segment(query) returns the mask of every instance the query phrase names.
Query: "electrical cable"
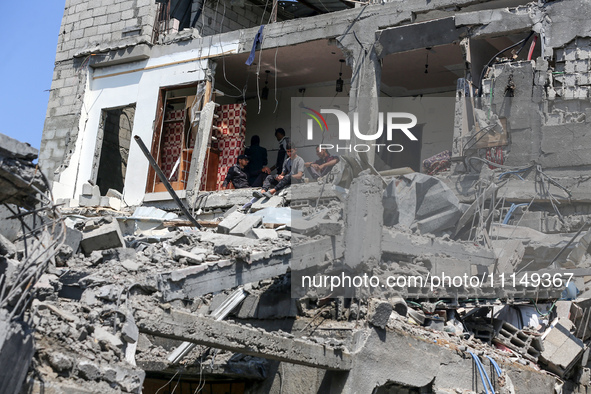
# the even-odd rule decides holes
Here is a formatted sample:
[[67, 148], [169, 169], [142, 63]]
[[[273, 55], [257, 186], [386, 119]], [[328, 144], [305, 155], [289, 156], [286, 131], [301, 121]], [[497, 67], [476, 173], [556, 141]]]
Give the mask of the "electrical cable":
[[503, 221], [502, 224], [507, 224], [513, 213], [517, 208], [523, 206], [527, 206], [528, 204], [529, 203], [524, 203], [518, 204], [512, 203], [512, 204]]
[[498, 377], [501, 377], [502, 373], [503, 373], [502, 370], [493, 358], [487, 355], [488, 356], [484, 356], [489, 359], [489, 360], [493, 366]]
[[484, 159], [480, 157], [473, 156], [473, 157], [466, 158], [470, 164], [470, 165], [476, 172], [476, 169], [472, 166], [470, 162], [473, 160], [476, 160], [481, 161], [487, 164], [498, 168], [510, 170], [515, 170], [528, 169], [534, 167], [534, 165], [533, 164], [528, 166], [518, 167], [514, 167], [503, 165]]
[[[484, 75], [486, 71], [493, 63], [496, 58], [503, 53], [521, 44], [524, 46], [527, 41], [531, 38], [534, 33], [533, 30], [526, 38], [502, 50], [495, 54], [483, 68], [481, 72], [480, 77], [478, 83], [479, 92], [479, 96], [482, 96], [482, 88], [481, 84], [484, 77]], [[522, 50], [520, 49], [518, 53], [517, 54]]]
[[504, 175], [513, 174], [517, 175], [521, 180], [526, 180], [518, 174], [527, 170], [526, 168], [524, 169], [523, 169], [512, 171], [508, 171], [500, 174], [498, 180], [500, 181], [501, 179]]
[[469, 353], [472, 357], [477, 366], [480, 376], [484, 386], [485, 390], [486, 393], [489, 394], [489, 391], [487, 387], [487, 382], [490, 389], [490, 394], [496, 394], [492, 385], [490, 381], [490, 379], [483, 365], [478, 357], [473, 353], [469, 351]]

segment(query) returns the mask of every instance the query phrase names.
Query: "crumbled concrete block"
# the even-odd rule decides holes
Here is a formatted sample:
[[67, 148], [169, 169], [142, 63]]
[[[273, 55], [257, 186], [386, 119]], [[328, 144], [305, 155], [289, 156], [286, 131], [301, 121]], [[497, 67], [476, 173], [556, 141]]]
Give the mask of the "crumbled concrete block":
[[398, 315], [402, 316], [406, 316], [408, 312], [408, 306], [405, 300], [401, 297], [394, 297], [388, 300], [393, 307], [393, 309]]
[[134, 211], [132, 218], [139, 218], [160, 219], [171, 220], [179, 218], [177, 217], [179, 216], [171, 212], [167, 212], [163, 210], [154, 207], [142, 206], [138, 206]]
[[56, 205], [58, 205], [64, 208], [74, 208], [79, 207], [79, 200], [75, 199], [67, 198], [61, 198], [56, 200]]
[[260, 299], [259, 295], [250, 294], [246, 297], [242, 303], [238, 312], [237, 313], [237, 317], [241, 319], [248, 319], [257, 318], [257, 314], [258, 306]]
[[137, 343], [139, 336], [139, 331], [137, 325], [136, 325], [132, 314], [128, 314], [125, 322], [122, 327], [122, 331], [121, 334], [124, 340], [129, 343]]
[[119, 347], [119, 348], [123, 347], [123, 342], [116, 336], [110, 333], [106, 330], [99, 326], [95, 326], [92, 336], [97, 342], [103, 341], [108, 343], [114, 347]]
[[93, 230], [87, 232], [85, 231], [80, 245], [85, 254], [89, 255], [93, 251], [121, 247], [126, 245], [121, 232], [120, 228], [117, 222], [112, 222], [103, 225]]
[[78, 363], [77, 367], [78, 375], [83, 378], [92, 381], [98, 380], [101, 376], [101, 372], [98, 366], [94, 363], [87, 360], [83, 360]]
[[108, 189], [107, 194], [106, 192], [106, 197], [111, 197], [116, 198], [120, 200], [123, 200], [123, 197], [122, 193], [114, 189]]
[[49, 363], [54, 370], [58, 372], [69, 370], [73, 367], [73, 360], [66, 355], [60, 352], [53, 352], [49, 354], [48, 359]]
[[124, 260], [122, 261], [121, 262], [121, 266], [125, 268], [126, 270], [134, 272], [138, 271], [141, 266], [141, 264], [136, 261], [132, 260]]
[[577, 375], [576, 380], [579, 384], [585, 386], [589, 386], [591, 383], [591, 369], [584, 367], [579, 370], [579, 371]]
[[227, 216], [224, 220], [218, 224], [217, 231], [223, 234], [229, 234], [231, 230], [239, 224], [246, 216], [245, 214], [236, 211]]
[[84, 196], [89, 196], [100, 197], [100, 190], [99, 186], [95, 185], [92, 185], [88, 183], [84, 183], [82, 187], [82, 191], [81, 195]]
[[240, 207], [240, 205], [234, 205], [229, 209], [225, 211], [225, 212], [222, 216], [223, 218], [227, 218], [230, 215], [235, 212], [237, 212]]
[[276, 231], [272, 229], [268, 229], [256, 228], [252, 230], [254, 235], [256, 239], [277, 239], [278, 235]]
[[262, 221], [262, 217], [258, 216], [250, 215], [246, 215], [238, 225], [237, 225], [230, 231], [230, 235], [241, 236], [248, 236], [252, 231], [253, 227], [258, 226]]
[[90, 207], [99, 206], [101, 202], [101, 197], [99, 196], [91, 196], [81, 195], [79, 198], [79, 203], [80, 207]]
[[13, 257], [16, 253], [17, 251], [16, 246], [1, 234], [0, 235], [0, 255], [8, 257]]
[[19, 141], [6, 135], [0, 133], [0, 155], [7, 157], [15, 157], [24, 159], [29, 160], [33, 160], [38, 157], [39, 151], [28, 144]]
[[209, 249], [198, 246], [192, 248], [190, 252], [191, 253], [195, 255], [199, 255], [201, 254], [206, 255], [210, 253], [210, 251]]
[[368, 315], [368, 319], [369, 323], [377, 327], [384, 329], [388, 321], [393, 310], [392, 305], [388, 301], [379, 299], [372, 298], [369, 302]]
[[169, 240], [169, 243], [176, 246], [181, 245], [190, 245], [192, 242], [188, 235], [184, 233], [181, 232], [176, 235]]
[[570, 333], [569, 329], [572, 325], [570, 320], [561, 318], [544, 339], [544, 349], [540, 357], [541, 361], [546, 364], [548, 369], [553, 372], [562, 377], [574, 366], [579, 357], [582, 353], [584, 348], [583, 342]]
[[498, 272], [510, 274], [514, 272], [515, 268], [522, 260], [525, 252], [525, 248], [522, 241], [518, 240], [505, 240], [501, 241], [492, 241], [493, 250], [497, 259], [497, 266]]
[[250, 212], [255, 212], [267, 208], [275, 208], [283, 206], [284, 201], [283, 197], [278, 196], [274, 195], [270, 198], [261, 198], [254, 202], [250, 209]]
[[102, 254], [104, 261], [115, 260], [121, 261], [126, 260], [135, 260], [137, 254], [135, 249], [131, 248], [122, 247], [118, 248], [103, 250]]
[[494, 343], [499, 344], [499, 343], [517, 352], [530, 361], [537, 362], [544, 347], [539, 337], [535, 337], [519, 329], [513, 325], [505, 321], [499, 320], [495, 327], [496, 336], [493, 340]]
[[74, 253], [78, 253], [81, 241], [83, 237], [83, 233], [80, 231], [76, 229], [68, 227], [66, 227], [66, 237], [64, 243], [69, 246], [70, 246], [72, 250]]
[[572, 301], [559, 301], [561, 300], [555, 302], [555, 311], [557, 315], [558, 318], [570, 319], [570, 313], [571, 309]]
[[186, 259], [189, 264], [198, 264], [202, 263], [205, 259], [205, 254], [195, 254], [176, 247], [172, 248], [172, 256], [174, 260], [178, 261], [181, 259]]
[[343, 230], [342, 223], [326, 219], [316, 218], [312, 220], [298, 219], [293, 219], [291, 223], [288, 227], [292, 232], [310, 237], [318, 235], [324, 235], [333, 236], [342, 234]]
[[113, 197], [102, 196], [100, 199], [100, 206], [105, 207], [111, 208], [115, 210], [120, 210], [121, 208], [121, 200], [117, 198]]

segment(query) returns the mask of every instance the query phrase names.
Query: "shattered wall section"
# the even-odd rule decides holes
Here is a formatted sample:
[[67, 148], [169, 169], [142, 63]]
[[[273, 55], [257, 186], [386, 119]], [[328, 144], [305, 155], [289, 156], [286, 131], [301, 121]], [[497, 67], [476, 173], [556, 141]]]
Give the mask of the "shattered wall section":
[[574, 39], [564, 47], [555, 49], [554, 54], [555, 65], [554, 70], [551, 74], [553, 76], [552, 85], [549, 89], [549, 97], [555, 96], [569, 99], [589, 97], [591, 81], [590, 62], [591, 64], [591, 39], [588, 37]]
[[[205, 36], [257, 26], [268, 23], [270, 19], [269, 11], [272, 9], [270, 2], [266, 9], [249, 2], [219, 1], [221, 2], [205, 1], [202, 13], [194, 26], [200, 30], [201, 36]], [[198, 5], [199, 1], [194, 1], [193, 6], [191, 20], [193, 20], [197, 14]]]

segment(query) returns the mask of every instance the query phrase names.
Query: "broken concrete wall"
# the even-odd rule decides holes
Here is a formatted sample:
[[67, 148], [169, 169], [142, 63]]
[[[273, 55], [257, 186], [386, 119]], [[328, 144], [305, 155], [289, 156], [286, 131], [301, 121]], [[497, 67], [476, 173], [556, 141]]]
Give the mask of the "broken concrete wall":
[[[271, 6], [265, 9], [247, 1], [236, 2], [225, 0], [220, 2], [204, 1], [203, 11], [195, 26], [199, 31], [201, 36], [207, 36], [262, 25], [269, 23]], [[196, 16], [200, 1], [193, 1], [191, 17], [192, 22]]]
[[33, 338], [31, 328], [23, 322], [17, 321], [11, 322], [7, 320], [5, 315], [6, 311], [2, 310], [0, 320], [0, 366], [0, 391], [4, 393], [18, 393], [25, 377], [34, 352]]

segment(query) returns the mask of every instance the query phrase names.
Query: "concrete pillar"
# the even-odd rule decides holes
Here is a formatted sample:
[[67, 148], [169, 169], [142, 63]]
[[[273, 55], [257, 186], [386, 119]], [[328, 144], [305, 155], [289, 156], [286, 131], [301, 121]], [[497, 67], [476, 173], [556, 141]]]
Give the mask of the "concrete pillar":
[[[378, 102], [381, 78], [381, 64], [373, 46], [375, 39], [375, 29], [359, 29], [355, 36], [348, 34], [338, 42], [340, 47], [347, 56], [347, 64], [351, 66], [353, 75], [349, 95], [349, 107], [351, 112], [357, 112], [359, 116], [359, 129], [361, 133], [368, 135], [376, 134], [379, 114]], [[350, 153], [373, 166], [375, 158], [375, 149], [368, 152]], [[374, 143], [374, 141], [363, 141], [352, 135], [351, 144]], [[360, 42], [365, 44], [361, 47]]]
[[357, 267], [361, 270], [367, 264], [378, 263], [381, 259], [382, 249], [381, 245], [383, 226], [383, 207], [382, 203], [383, 183], [379, 176], [369, 175], [361, 175], [352, 182], [345, 207], [345, 227], [344, 242], [345, 250], [344, 257], [345, 265], [352, 268]]

